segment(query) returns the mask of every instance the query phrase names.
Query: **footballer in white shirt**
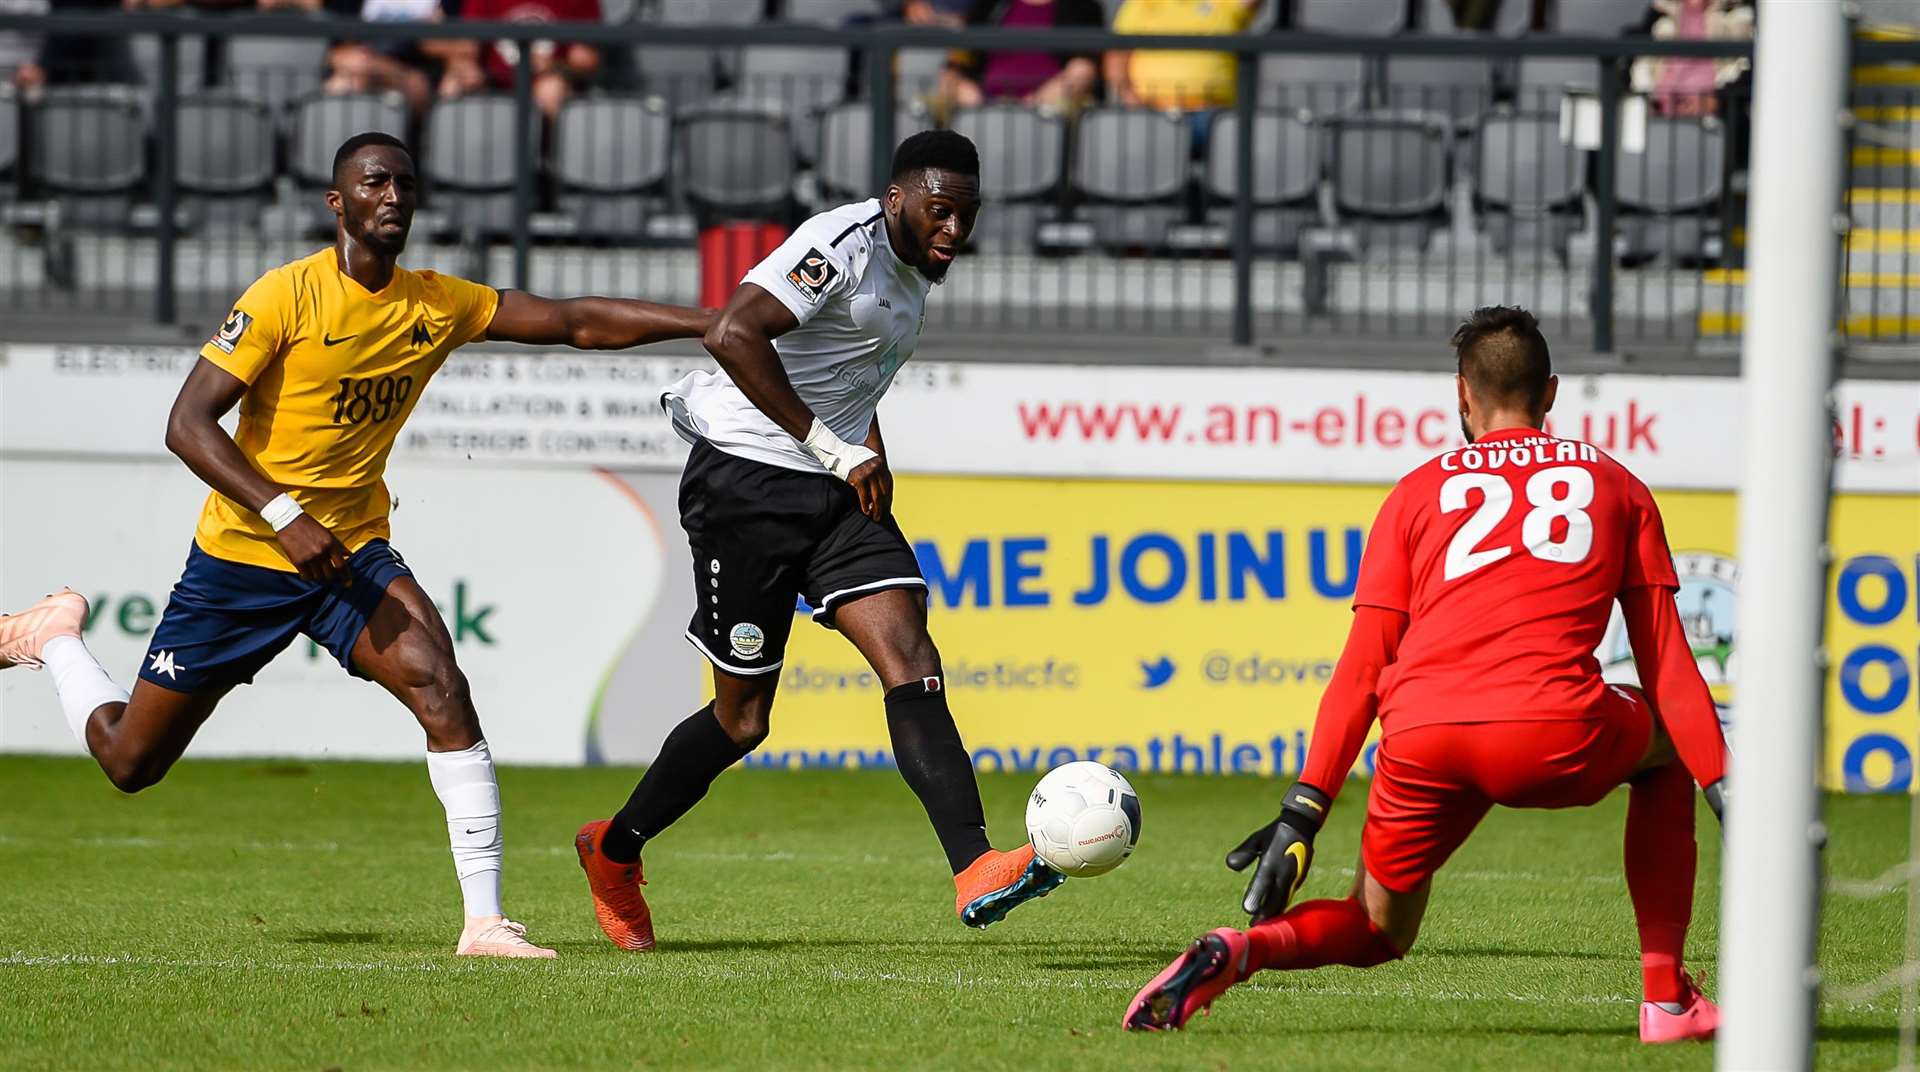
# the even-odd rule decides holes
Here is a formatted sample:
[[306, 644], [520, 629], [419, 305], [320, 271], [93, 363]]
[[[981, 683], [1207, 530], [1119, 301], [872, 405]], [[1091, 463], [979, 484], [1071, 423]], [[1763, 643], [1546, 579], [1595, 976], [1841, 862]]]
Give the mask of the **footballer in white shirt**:
[[620, 947], [645, 950], [654, 946], [653, 920], [639, 889], [641, 849], [700, 800], [714, 778], [765, 740], [797, 597], [814, 608], [813, 619], [849, 638], [886, 688], [885, 712], [897, 765], [926, 810], [954, 874], [957, 916], [969, 926], [984, 927], [1065, 880], [1035, 857], [1030, 844], [1005, 853], [991, 848], [971, 762], [947, 706], [940, 657], [927, 629], [927, 592], [915, 555], [891, 515], [893, 484], [875, 407], [919, 339], [927, 293], [944, 278], [972, 230], [979, 207], [979, 162], [973, 143], [953, 131], [926, 131], [900, 143], [883, 197], [815, 215], [745, 277], [704, 339], [720, 371], [688, 375], [662, 396], [677, 430], [693, 445], [680, 488], [682, 523], [691, 543], [697, 604], [686, 636], [712, 665], [715, 700], [673, 728], [626, 805], [611, 819], [585, 823], [575, 840], [603, 931]]

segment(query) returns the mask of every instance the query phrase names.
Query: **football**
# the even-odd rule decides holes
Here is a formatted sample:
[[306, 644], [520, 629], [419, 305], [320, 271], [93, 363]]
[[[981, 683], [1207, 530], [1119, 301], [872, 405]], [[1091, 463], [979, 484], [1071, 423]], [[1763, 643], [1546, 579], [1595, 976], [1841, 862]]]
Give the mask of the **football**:
[[1061, 765], [1044, 775], [1030, 795], [1026, 810], [1026, 826], [1036, 854], [1051, 867], [1071, 877], [1092, 877], [1112, 871], [1128, 858], [1138, 841], [1142, 816], [1137, 793], [1120, 773], [1098, 762], [1082, 761]]

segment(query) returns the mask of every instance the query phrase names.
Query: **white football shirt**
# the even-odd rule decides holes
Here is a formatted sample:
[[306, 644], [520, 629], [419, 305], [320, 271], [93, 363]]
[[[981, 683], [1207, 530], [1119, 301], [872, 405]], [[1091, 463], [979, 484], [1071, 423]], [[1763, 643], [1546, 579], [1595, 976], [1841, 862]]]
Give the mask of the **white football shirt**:
[[[799, 326], [772, 341], [797, 395], [827, 427], [844, 441], [859, 444], [867, 438], [878, 402], [917, 344], [931, 280], [897, 258], [890, 245], [880, 201], [872, 199], [814, 215], [742, 279], [772, 294], [794, 314]], [[690, 443], [702, 439], [729, 454], [794, 470], [828, 472], [801, 443], [760, 412], [723, 371], [690, 373], [662, 394], [677, 432]]]

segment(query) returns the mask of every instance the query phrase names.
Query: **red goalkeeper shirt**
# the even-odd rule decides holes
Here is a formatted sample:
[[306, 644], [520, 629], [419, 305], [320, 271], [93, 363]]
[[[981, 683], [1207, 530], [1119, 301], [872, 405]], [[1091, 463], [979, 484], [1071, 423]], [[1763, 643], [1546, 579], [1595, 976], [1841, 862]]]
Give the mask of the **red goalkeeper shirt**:
[[1409, 621], [1395, 658], [1379, 675], [1379, 715], [1386, 733], [1426, 724], [1588, 717], [1604, 688], [1596, 653], [1617, 596], [1637, 587], [1679, 588], [1659, 513], [1648, 489], [1624, 467], [1589, 444], [1551, 437], [1533, 429], [1503, 429], [1431, 460], [1398, 482], [1375, 520], [1364, 554], [1354, 605], [1403, 612]]

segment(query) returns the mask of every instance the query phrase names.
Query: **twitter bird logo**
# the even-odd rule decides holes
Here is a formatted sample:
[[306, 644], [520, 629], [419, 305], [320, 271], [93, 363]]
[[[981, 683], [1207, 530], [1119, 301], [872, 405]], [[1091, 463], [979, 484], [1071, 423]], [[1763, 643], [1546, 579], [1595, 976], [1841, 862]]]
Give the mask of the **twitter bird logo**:
[[1163, 655], [1158, 660], [1151, 662], [1141, 661], [1140, 666], [1144, 675], [1142, 688], [1150, 690], [1159, 688], [1167, 684], [1175, 674], [1176, 667], [1171, 658]]

